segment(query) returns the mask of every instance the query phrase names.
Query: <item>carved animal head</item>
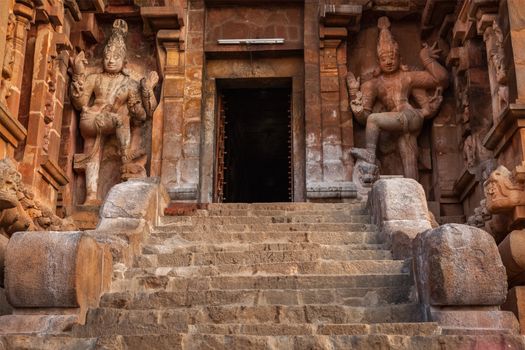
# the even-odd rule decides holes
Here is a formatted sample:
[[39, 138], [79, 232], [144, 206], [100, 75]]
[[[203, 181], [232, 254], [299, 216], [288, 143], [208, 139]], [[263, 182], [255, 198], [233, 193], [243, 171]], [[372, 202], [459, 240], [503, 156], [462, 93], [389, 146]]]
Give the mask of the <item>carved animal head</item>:
[[0, 210], [2, 210], [16, 207], [18, 203], [18, 198], [17, 193], [20, 187], [21, 176], [16, 169], [15, 165], [7, 158], [2, 159], [4, 160], [0, 160]]
[[492, 172], [487, 180], [484, 184], [484, 190], [486, 198], [486, 206], [489, 212], [494, 213], [504, 212], [510, 210], [520, 202], [524, 190], [523, 186], [515, 181], [510, 171], [504, 166], [500, 165], [497, 169]]
[[360, 182], [363, 187], [371, 187], [377, 179], [379, 175], [379, 169], [376, 165], [365, 162], [359, 159], [356, 163], [354, 170], [357, 174], [358, 181]]

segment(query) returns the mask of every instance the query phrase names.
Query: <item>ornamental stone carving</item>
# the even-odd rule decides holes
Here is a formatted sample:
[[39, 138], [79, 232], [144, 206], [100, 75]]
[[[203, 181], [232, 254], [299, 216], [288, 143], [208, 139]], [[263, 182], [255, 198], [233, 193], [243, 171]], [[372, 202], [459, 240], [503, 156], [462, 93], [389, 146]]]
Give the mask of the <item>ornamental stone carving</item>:
[[75, 229], [75, 225], [68, 219], [63, 219], [54, 214], [51, 210], [43, 206], [34, 198], [34, 194], [26, 187], [22, 184], [22, 176], [16, 169], [15, 165], [7, 158], [0, 160], [0, 233], [8, 237], [18, 231], [43, 230], [71, 230]]
[[[400, 64], [399, 46], [390, 32], [390, 20], [386, 17], [381, 17], [378, 22], [379, 36], [377, 47], [377, 54], [379, 62], [379, 67], [374, 73], [373, 78], [361, 84], [361, 78], [357, 78], [349, 71], [347, 78], [351, 108], [357, 121], [362, 124], [366, 125], [366, 148], [353, 148], [350, 153], [357, 159], [371, 165], [367, 167], [361, 166], [361, 170], [368, 168], [375, 174], [376, 152], [380, 133], [384, 131], [399, 134], [397, 145], [403, 164], [404, 176], [418, 180], [418, 169], [417, 165], [418, 155], [417, 137], [421, 130], [424, 120], [432, 117], [437, 113], [442, 101], [441, 93], [448, 85], [448, 74], [446, 69], [438, 63], [437, 59], [439, 52], [435, 44], [430, 47], [425, 44], [419, 54], [426, 71], [414, 71], [405, 66]], [[376, 103], [380, 101], [386, 111], [378, 113], [371, 111]], [[409, 100], [413, 98], [418, 106], [413, 106]], [[367, 176], [360, 176], [369, 180]]]
[[87, 61], [82, 51], [73, 60], [73, 77], [70, 89], [71, 100], [76, 109], [80, 110], [80, 131], [84, 141], [84, 150], [82, 154], [75, 155], [74, 166], [76, 170], [85, 172], [86, 182], [86, 195], [84, 205], [97, 205], [101, 203], [98, 196], [99, 174], [102, 153], [106, 140], [111, 136], [115, 135], [117, 140], [121, 162], [120, 173], [121, 180], [125, 181], [130, 178], [146, 177], [145, 165], [146, 159], [144, 140], [142, 129], [147, 118], [151, 117], [157, 105], [153, 90], [158, 81], [158, 74], [153, 71], [139, 82], [132, 79], [129, 73], [125, 68], [126, 60], [126, 45], [125, 41], [128, 30], [127, 23], [123, 20], [115, 20], [110, 38], [104, 49], [103, 66], [103, 72], [88, 74], [86, 69]]
[[2, 75], [0, 81], [0, 103], [7, 104], [7, 99], [11, 94], [13, 87], [11, 81], [13, 73], [13, 67], [15, 59], [14, 43], [15, 39], [15, 35], [16, 19], [15, 15], [11, 13], [8, 17], [7, 29], [6, 42], [3, 65], [2, 70]]
[[506, 167], [501, 165], [494, 171], [491, 174], [484, 184], [484, 190], [486, 198], [486, 208], [492, 213], [500, 213], [510, 211], [516, 206], [525, 205], [525, 185], [522, 183], [516, 180], [515, 176]]

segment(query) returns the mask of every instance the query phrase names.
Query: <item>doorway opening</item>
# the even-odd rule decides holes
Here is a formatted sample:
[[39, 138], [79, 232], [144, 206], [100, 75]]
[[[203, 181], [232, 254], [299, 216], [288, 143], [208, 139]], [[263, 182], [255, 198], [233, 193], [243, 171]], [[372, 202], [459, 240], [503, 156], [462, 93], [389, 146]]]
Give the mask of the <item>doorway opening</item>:
[[274, 84], [265, 85], [231, 86], [227, 85], [219, 90], [219, 109], [217, 127], [215, 201], [228, 203], [281, 202], [293, 201], [293, 189], [291, 107], [291, 84]]

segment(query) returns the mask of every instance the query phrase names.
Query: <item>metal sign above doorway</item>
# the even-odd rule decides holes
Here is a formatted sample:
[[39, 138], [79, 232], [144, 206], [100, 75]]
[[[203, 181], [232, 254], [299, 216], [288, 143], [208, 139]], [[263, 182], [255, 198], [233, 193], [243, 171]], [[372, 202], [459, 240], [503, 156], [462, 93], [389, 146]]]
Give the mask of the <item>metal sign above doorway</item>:
[[284, 38], [261, 38], [259, 39], [220, 39], [218, 40], [218, 44], [225, 45], [237, 45], [241, 44], [252, 45], [265, 45], [272, 44], [284, 44], [285, 40]]

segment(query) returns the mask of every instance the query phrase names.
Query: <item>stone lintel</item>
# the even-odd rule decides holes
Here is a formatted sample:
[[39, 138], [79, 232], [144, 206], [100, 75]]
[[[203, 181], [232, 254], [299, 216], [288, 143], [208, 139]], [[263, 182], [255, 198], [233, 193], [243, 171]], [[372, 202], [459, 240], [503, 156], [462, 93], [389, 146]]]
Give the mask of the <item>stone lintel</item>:
[[23, 125], [14, 118], [8, 108], [4, 105], [0, 103], [0, 137], [11, 144], [15, 148], [17, 147], [19, 142], [25, 139], [27, 135], [27, 131]]

